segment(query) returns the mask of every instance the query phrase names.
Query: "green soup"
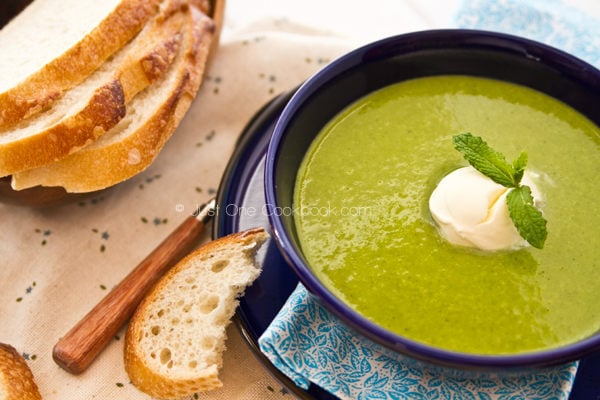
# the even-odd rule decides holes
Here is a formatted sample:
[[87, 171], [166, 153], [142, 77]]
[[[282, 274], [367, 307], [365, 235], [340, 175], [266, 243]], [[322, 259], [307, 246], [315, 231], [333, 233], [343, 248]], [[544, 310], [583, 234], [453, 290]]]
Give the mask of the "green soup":
[[[295, 221], [302, 249], [315, 273], [333, 292], [367, 318], [400, 335], [441, 348], [480, 354], [502, 354], [533, 351], [571, 343], [600, 331], [599, 233], [600, 229], [600, 129], [567, 105], [529, 88], [489, 79], [461, 76], [442, 76], [416, 79], [388, 86], [355, 102], [328, 123], [313, 142], [298, 172], [294, 195]], [[441, 178], [454, 169], [468, 164], [452, 146], [451, 136], [467, 131], [479, 136], [512, 161], [524, 150], [529, 154], [528, 168], [542, 174], [537, 183], [545, 198], [544, 214], [548, 222], [548, 237], [543, 250], [527, 248], [516, 251], [481, 252], [451, 245], [439, 235], [428, 209], [429, 196]]]

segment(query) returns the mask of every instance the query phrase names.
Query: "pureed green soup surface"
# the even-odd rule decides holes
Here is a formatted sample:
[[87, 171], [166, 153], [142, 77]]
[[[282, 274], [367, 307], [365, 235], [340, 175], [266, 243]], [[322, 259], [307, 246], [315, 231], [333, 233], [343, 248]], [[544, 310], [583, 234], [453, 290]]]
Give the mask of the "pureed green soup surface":
[[[313, 142], [298, 173], [294, 197], [296, 226], [302, 247], [311, 267], [332, 291], [363, 315], [390, 330], [414, 340], [446, 349], [483, 354], [502, 354], [531, 351], [567, 344], [600, 330], [600, 288], [598, 252], [600, 224], [600, 130], [593, 123], [563, 103], [531, 89], [499, 81], [465, 76], [439, 76], [412, 80], [388, 86], [357, 101], [333, 119]], [[428, 209], [429, 196], [441, 178], [451, 171], [468, 164], [452, 146], [451, 136], [468, 131], [482, 138], [512, 161], [524, 150], [529, 156], [528, 169], [542, 175], [536, 183], [543, 193], [549, 234], [544, 249], [527, 248], [516, 251], [484, 252], [453, 246], [440, 237]]]

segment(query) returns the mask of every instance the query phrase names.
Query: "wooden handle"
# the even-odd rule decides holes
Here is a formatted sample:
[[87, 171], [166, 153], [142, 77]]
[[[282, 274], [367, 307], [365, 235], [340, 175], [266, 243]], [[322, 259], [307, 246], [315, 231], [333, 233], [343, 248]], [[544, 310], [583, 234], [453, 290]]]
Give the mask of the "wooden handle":
[[[104, 348], [109, 341], [128, 320], [147, 292], [166, 271], [190, 251], [203, 231], [208, 218], [213, 212], [200, 214], [196, 217], [190, 216], [109, 293], [53, 347], [53, 359], [61, 367], [72, 374], [78, 374], [84, 371]], [[203, 210], [214, 207], [214, 202], [210, 202]]]

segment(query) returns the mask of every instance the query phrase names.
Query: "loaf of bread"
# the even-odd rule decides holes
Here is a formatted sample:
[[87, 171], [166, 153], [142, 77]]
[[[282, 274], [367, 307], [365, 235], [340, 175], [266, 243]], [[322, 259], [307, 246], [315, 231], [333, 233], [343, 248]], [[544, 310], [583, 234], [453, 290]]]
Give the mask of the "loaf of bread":
[[121, 121], [97, 140], [87, 146], [56, 162], [37, 168], [13, 174], [12, 187], [18, 190], [38, 185], [47, 186], [60, 186], [71, 192], [88, 192], [102, 189], [122, 181], [142, 171], [154, 160], [187, 111], [200, 85], [209, 49], [215, 29], [213, 21], [202, 13], [194, 6], [186, 8], [184, 27], [182, 33], [180, 49], [168, 69], [159, 80], [131, 100], [127, 107], [127, 113]]
[[124, 354], [126, 370], [133, 384], [148, 395], [161, 398], [175, 398], [221, 387], [218, 371], [222, 364], [222, 353], [225, 349], [226, 329], [238, 304], [238, 298], [249, 284], [254, 281], [261, 271], [254, 261], [257, 250], [269, 236], [261, 227], [223, 237], [201, 247], [186, 257], [168, 272], [147, 295], [134, 314], [127, 330]]
[[0, 66], [0, 127], [5, 128], [18, 123], [24, 118], [46, 109], [67, 90], [77, 85], [86, 78], [114, 53], [132, 39], [159, 10], [160, 0], [35, 0], [0, 31], [0, 52], [2, 59]]
[[[35, 195], [39, 197], [42, 187], [59, 188], [72, 193], [94, 192], [119, 183], [142, 171], [152, 163], [187, 111], [200, 86], [206, 65], [216, 49], [224, 10], [224, 0], [106, 0], [100, 3], [89, 0], [68, 0], [66, 5], [70, 19], [52, 11], [58, 0], [36, 0], [0, 31], [0, 50], [9, 46], [8, 55], [0, 64], [0, 70], [19, 70], [13, 66], [23, 63], [23, 72], [15, 73], [0, 82], [0, 178], [10, 179], [11, 190], [18, 191], [36, 186]], [[42, 49], [34, 46], [26, 52], [16, 52], [4, 39], [14, 39], [21, 33], [36, 26], [51, 43]], [[51, 35], [57, 24], [65, 24], [64, 33]]]
[[93, 141], [115, 126], [125, 115], [127, 105], [135, 95], [160, 77], [165, 72], [177, 53], [186, 16], [189, 15], [187, 2], [182, 0], [164, 0], [160, 11], [133, 40], [118, 51], [80, 84], [63, 93], [62, 97], [54, 103], [49, 110], [23, 120], [14, 127], [4, 130], [0, 129], [0, 176], [10, 175], [20, 171], [45, 165], [61, 159]]
[[11, 346], [6, 344], [0, 343], [0, 400], [38, 400], [42, 399], [32, 373], [24, 358]]

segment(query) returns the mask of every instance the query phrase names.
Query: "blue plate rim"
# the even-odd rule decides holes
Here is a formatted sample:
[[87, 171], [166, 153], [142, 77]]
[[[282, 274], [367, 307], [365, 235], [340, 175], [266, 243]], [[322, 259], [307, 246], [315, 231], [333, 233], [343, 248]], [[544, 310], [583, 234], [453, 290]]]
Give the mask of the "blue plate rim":
[[[264, 159], [266, 147], [263, 140], [268, 140], [272, 131], [272, 123], [278, 117], [296, 89], [275, 96], [257, 111], [243, 129], [236, 143], [234, 151], [226, 167], [216, 194], [217, 209], [223, 211], [223, 206], [231, 200], [236, 204], [240, 204], [240, 200], [245, 191], [251, 175]], [[312, 385], [306, 390], [298, 386], [288, 377], [272, 364], [270, 360], [262, 353], [258, 344], [259, 333], [244, 310], [245, 303], [248, 299], [248, 290], [245, 296], [240, 299], [240, 305], [237, 309], [233, 321], [241, 335], [255, 356], [274, 378], [280, 382], [287, 392], [292, 393], [298, 398], [304, 400], [333, 400], [337, 398], [316, 385]], [[212, 227], [212, 238], [216, 239], [239, 230], [237, 216], [224, 212], [217, 212]], [[289, 269], [290, 277], [294, 273]], [[298, 279], [294, 276], [296, 283]]]

